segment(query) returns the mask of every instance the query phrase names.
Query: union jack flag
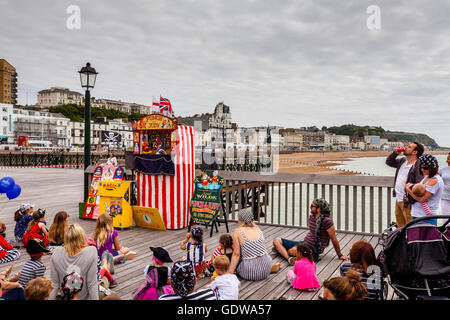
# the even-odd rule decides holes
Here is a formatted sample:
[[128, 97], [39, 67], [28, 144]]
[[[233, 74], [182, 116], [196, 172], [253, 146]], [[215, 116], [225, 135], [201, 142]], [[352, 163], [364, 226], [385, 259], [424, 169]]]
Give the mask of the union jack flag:
[[160, 96], [159, 110], [160, 112], [167, 111], [170, 113], [172, 112], [171, 104], [169, 99], [165, 98], [164, 98]]

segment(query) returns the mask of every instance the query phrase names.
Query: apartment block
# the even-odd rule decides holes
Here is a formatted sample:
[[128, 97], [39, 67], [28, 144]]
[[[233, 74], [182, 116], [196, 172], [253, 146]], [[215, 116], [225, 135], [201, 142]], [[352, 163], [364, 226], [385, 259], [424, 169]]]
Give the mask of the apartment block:
[[9, 63], [4, 59], [0, 59], [0, 103], [16, 105], [17, 103], [17, 77], [18, 75], [16, 69]]

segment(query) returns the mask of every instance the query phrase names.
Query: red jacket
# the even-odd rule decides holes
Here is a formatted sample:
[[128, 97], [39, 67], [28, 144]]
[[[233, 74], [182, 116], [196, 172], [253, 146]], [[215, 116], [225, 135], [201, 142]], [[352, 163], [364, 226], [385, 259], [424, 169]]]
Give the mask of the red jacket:
[[4, 238], [4, 237], [0, 235], [0, 258], [2, 258], [6, 256], [7, 255], [7, 251], [5, 250], [10, 250], [14, 248], [14, 246], [7, 243], [7, 242]]

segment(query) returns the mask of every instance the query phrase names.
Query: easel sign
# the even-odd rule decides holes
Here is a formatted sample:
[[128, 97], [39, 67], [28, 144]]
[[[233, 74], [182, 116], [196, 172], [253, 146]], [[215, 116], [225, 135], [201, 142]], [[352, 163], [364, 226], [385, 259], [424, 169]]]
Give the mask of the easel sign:
[[211, 237], [215, 226], [217, 233], [218, 231], [217, 223], [219, 223], [218, 216], [221, 210], [222, 210], [226, 227], [228, 233], [228, 226], [223, 204], [222, 193], [222, 187], [224, 183], [224, 179], [218, 176], [218, 171], [206, 170], [201, 175], [196, 177], [194, 181], [194, 192], [190, 202], [190, 213], [189, 232], [192, 224], [204, 224], [206, 228], [211, 224]]

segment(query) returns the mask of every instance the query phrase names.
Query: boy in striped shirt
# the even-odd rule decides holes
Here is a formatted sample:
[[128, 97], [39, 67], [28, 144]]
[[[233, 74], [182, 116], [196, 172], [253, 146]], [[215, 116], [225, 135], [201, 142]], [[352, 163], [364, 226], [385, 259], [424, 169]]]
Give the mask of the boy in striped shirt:
[[31, 259], [27, 261], [20, 272], [20, 276], [18, 281], [20, 285], [24, 288], [27, 286], [28, 282], [36, 278], [44, 276], [46, 270], [46, 266], [41, 261], [44, 254], [50, 252], [50, 250], [46, 249], [42, 240], [37, 238], [29, 239], [26, 249], [27, 253], [29, 254]]

